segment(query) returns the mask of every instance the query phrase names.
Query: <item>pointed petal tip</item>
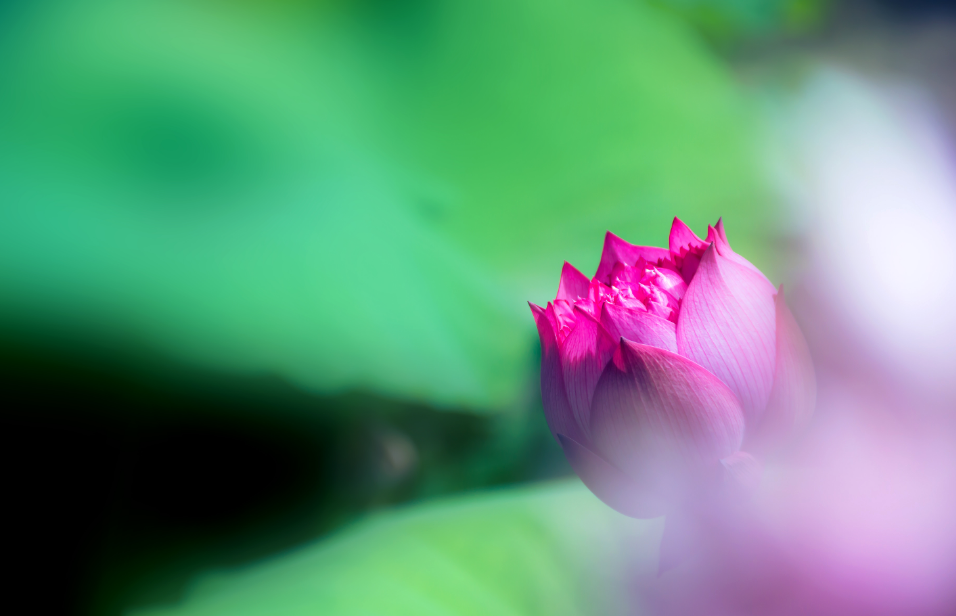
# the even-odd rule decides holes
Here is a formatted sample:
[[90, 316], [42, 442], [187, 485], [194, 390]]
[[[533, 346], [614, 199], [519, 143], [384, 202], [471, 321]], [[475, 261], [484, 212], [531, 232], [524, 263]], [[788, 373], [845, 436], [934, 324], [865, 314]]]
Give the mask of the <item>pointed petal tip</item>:
[[723, 222], [721, 216], [716, 223], [715, 228], [720, 238], [729, 245], [726, 234]]
[[609, 275], [618, 263], [631, 266], [641, 258], [652, 264], [662, 264], [673, 260], [669, 249], [650, 246], [639, 246], [622, 239], [611, 231], [606, 231], [600, 263], [593, 279], [607, 284]]
[[564, 261], [561, 273], [556, 299], [561, 299], [572, 301], [587, 296], [590, 280], [569, 262]]
[[680, 264], [680, 273], [684, 279], [685, 283], [690, 284], [698, 267], [702, 252], [713, 243], [703, 240], [680, 219], [675, 217], [668, 239], [669, 250], [674, 260]]
[[539, 329], [539, 335], [541, 332], [541, 322], [548, 322], [548, 328], [552, 330], [552, 336], [553, 334], [553, 328], [552, 321], [548, 315], [548, 310], [528, 300], [528, 304], [535, 322]]
[[670, 231], [669, 238], [679, 240], [681, 246], [685, 246], [695, 240], [698, 243], [703, 243], [703, 240], [684, 222], [680, 218], [675, 216]]
[[716, 226], [708, 227], [708, 232], [707, 241], [715, 244], [718, 254], [722, 257], [730, 260], [755, 272], [766, 281], [766, 285], [772, 288], [773, 286], [762, 272], [748, 260], [734, 251], [730, 245], [721, 219], [719, 219]]

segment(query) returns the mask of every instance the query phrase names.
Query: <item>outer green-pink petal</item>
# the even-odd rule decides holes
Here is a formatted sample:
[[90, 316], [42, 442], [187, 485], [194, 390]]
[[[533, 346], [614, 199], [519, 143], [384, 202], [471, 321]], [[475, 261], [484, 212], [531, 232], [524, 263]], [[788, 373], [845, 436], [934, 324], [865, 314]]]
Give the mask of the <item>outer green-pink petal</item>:
[[667, 494], [692, 472], [712, 466], [739, 449], [744, 435], [744, 414], [735, 395], [717, 378], [699, 365], [666, 350], [622, 340], [601, 377], [593, 397], [591, 423], [592, 443], [600, 455], [640, 484], [659, 494]]
[[679, 353], [709, 370], [727, 385], [738, 397], [750, 424], [756, 425], [767, 404], [772, 386], [776, 360], [775, 311], [774, 300], [762, 276], [741, 265], [720, 256], [712, 243], [703, 254], [698, 270], [683, 299], [677, 326], [677, 342]]
[[563, 376], [571, 411], [584, 434], [585, 442], [590, 442], [590, 409], [593, 392], [601, 375], [615, 348], [615, 341], [606, 331], [596, 319], [579, 308], [575, 307], [574, 311], [576, 318], [574, 329], [558, 347]]
[[541, 343], [541, 376], [540, 380], [542, 400], [547, 423], [553, 435], [564, 434], [580, 439], [584, 439], [582, 432], [573, 416], [567, 397], [556, 339], [551, 321], [543, 308], [529, 302], [537, 327]]
[[572, 303], [577, 299], [587, 297], [590, 283], [588, 278], [568, 262], [565, 262], [563, 266], [556, 299], [566, 300]]
[[566, 456], [575, 472], [592, 492], [606, 504], [622, 514], [637, 518], [651, 518], [666, 514], [666, 503], [658, 497], [644, 489], [631, 478], [575, 439], [559, 433], [558, 438]]
[[816, 397], [816, 380], [808, 345], [785, 300], [782, 286], [775, 299], [776, 329], [776, 359], [774, 380], [767, 407], [753, 438], [758, 447], [763, 448], [785, 440], [804, 427], [814, 412]]
[[676, 326], [672, 322], [645, 311], [635, 310], [609, 303], [604, 303], [600, 317], [601, 323], [613, 338], [624, 338], [633, 342], [653, 346], [677, 353], [676, 332]]

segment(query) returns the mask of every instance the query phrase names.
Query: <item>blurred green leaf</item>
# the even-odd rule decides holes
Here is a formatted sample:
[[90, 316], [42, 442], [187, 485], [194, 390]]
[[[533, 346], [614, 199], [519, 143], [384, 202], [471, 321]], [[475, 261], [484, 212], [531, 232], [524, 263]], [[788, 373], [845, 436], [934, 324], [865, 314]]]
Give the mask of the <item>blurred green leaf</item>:
[[765, 37], [782, 32], [792, 33], [804, 31], [821, 23], [829, 4], [829, 0], [652, 0], [652, 3], [671, 11], [687, 20], [713, 40], [724, 44], [750, 38]]
[[367, 520], [333, 538], [239, 571], [202, 577], [181, 604], [175, 607], [137, 611], [138, 616], [321, 614], [331, 616], [374, 614], [378, 616], [456, 616], [475, 615], [542, 616], [631, 614], [627, 589], [634, 578], [655, 574], [662, 520], [643, 521], [628, 519], [608, 509], [576, 481], [479, 495], [414, 507]]
[[171, 357], [228, 370], [275, 372], [309, 389], [326, 392], [355, 388], [449, 405], [496, 409], [522, 405], [533, 367], [534, 331], [523, 300], [545, 301], [554, 291], [562, 259], [593, 271], [606, 228], [636, 242], [663, 244], [675, 213], [699, 229], [723, 214], [736, 249], [763, 265], [767, 213], [747, 106], [724, 68], [677, 19], [632, 0], [507, 0], [459, 2], [440, 0], [254, 3], [163, 1], [65, 0], [39, 3], [21, 14], [0, 43], [0, 302], [0, 322], [6, 327], [147, 346]]

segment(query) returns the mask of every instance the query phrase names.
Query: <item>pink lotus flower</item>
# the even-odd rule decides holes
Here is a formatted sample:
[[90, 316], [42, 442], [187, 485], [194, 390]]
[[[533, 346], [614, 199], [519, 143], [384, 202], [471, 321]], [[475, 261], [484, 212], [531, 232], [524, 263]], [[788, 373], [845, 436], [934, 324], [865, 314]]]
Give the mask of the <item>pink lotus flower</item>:
[[568, 263], [564, 264], [556, 299], [544, 308], [531, 304], [542, 344], [541, 390], [548, 425], [580, 478], [604, 503], [629, 516], [647, 518], [675, 512], [702, 490], [708, 493], [721, 486], [735, 490], [752, 488], [762, 468], [755, 457], [803, 425], [811, 415], [815, 400], [815, 378], [806, 342], [782, 295], [754, 265], [732, 251], [720, 220], [703, 241], [676, 217], [670, 231], [669, 248], [634, 246], [607, 232], [600, 265], [591, 281]]

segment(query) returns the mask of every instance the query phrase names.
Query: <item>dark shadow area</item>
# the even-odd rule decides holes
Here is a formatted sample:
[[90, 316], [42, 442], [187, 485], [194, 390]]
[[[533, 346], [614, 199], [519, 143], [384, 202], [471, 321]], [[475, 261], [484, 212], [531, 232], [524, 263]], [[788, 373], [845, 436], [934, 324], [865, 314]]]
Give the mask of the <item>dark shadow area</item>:
[[117, 615], [132, 606], [175, 600], [195, 573], [212, 568], [242, 565], [317, 538], [375, 509], [419, 499], [566, 474], [571, 472], [548, 432], [537, 399], [527, 411], [485, 416], [384, 399], [368, 394], [312, 396], [269, 376], [229, 376], [135, 361], [94, 361], [82, 356], [5, 341], [0, 348], [0, 389], [3, 393], [2, 433], [7, 509], [11, 511], [9, 563], [14, 563], [9, 604], [30, 605], [32, 613]]

